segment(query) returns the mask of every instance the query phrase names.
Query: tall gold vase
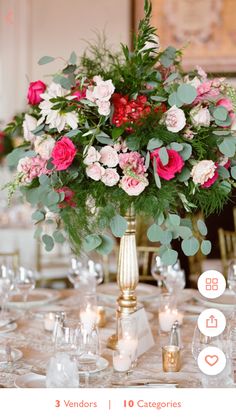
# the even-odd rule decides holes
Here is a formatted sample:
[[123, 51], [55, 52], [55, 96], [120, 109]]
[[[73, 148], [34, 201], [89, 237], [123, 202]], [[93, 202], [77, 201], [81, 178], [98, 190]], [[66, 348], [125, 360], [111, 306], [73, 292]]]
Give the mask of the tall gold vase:
[[[127, 228], [125, 234], [121, 237], [118, 261], [117, 278], [117, 282], [121, 293], [117, 301], [118, 305], [117, 312], [117, 319], [123, 316], [129, 315], [135, 311], [137, 307], [137, 300], [135, 292], [139, 279], [139, 273], [138, 262], [135, 232], [136, 234], [136, 226], [135, 213], [133, 207], [131, 207], [125, 217], [127, 221]], [[110, 349], [115, 349], [117, 344], [117, 333], [109, 338], [107, 345]]]

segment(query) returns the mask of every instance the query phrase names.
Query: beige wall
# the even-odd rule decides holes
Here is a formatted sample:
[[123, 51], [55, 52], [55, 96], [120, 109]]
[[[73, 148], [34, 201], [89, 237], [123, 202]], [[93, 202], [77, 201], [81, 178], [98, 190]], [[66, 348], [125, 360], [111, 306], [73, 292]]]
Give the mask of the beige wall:
[[15, 113], [24, 109], [26, 104], [25, 97], [28, 81], [38, 79], [53, 72], [58, 68], [59, 62], [53, 63], [46, 66], [38, 66], [37, 62], [41, 56], [46, 55], [61, 56], [67, 58], [73, 50], [80, 54], [86, 46], [85, 40], [91, 40], [95, 38], [94, 30], [101, 32], [105, 30], [110, 45], [116, 50], [120, 42], [129, 43], [130, 37], [130, 0], [0, 0], [0, 123], [9, 120]]

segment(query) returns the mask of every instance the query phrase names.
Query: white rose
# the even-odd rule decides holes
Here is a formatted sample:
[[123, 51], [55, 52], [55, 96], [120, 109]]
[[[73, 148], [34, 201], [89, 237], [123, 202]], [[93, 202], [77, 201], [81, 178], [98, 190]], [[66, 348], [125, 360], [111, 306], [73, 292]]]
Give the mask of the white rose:
[[177, 108], [176, 105], [173, 105], [165, 114], [165, 123], [168, 131], [173, 132], [177, 132], [181, 131], [184, 127], [186, 123], [186, 120], [185, 115], [182, 109]]
[[114, 92], [115, 88], [111, 80], [108, 80], [104, 81], [98, 76], [96, 77], [95, 75], [97, 85], [94, 87], [93, 94], [95, 98], [101, 101], [109, 101], [109, 100]]
[[105, 169], [105, 173], [102, 176], [101, 181], [107, 186], [111, 187], [115, 185], [119, 182], [120, 177], [116, 170], [117, 169], [113, 169], [109, 168], [111, 169]]
[[100, 157], [100, 153], [94, 148], [96, 147], [91, 146], [88, 148], [86, 147], [84, 151], [84, 155], [86, 155], [86, 156], [83, 161], [85, 165], [90, 165], [95, 162], [99, 161]]
[[214, 176], [216, 167], [215, 163], [211, 160], [202, 160], [194, 166], [191, 172], [191, 175], [195, 184], [200, 184], [202, 185]]
[[93, 86], [88, 86], [87, 90], [86, 91], [86, 99], [92, 102], [95, 102], [96, 100], [96, 99], [93, 92], [94, 89]]
[[100, 154], [101, 155], [100, 162], [103, 164], [109, 167], [114, 167], [118, 165], [119, 161], [118, 153], [114, 149], [114, 148], [110, 146], [106, 146], [102, 148], [101, 147]]
[[191, 120], [194, 126], [197, 127], [203, 126], [204, 127], [209, 127], [210, 125], [210, 113], [208, 109], [201, 106], [195, 106], [190, 112]]
[[101, 163], [96, 162], [91, 165], [90, 165], [86, 168], [86, 172], [87, 176], [91, 178], [96, 181], [102, 180], [101, 179], [101, 178], [105, 172], [105, 169], [99, 164]]
[[44, 159], [49, 159], [51, 156], [51, 154], [55, 144], [55, 140], [50, 136], [45, 136], [44, 138], [40, 137], [37, 138], [34, 143], [34, 147], [37, 154], [38, 154]]
[[31, 132], [36, 129], [37, 125], [38, 122], [36, 118], [32, 117], [31, 115], [25, 114], [25, 118], [23, 124], [23, 132], [24, 138], [25, 140], [30, 142], [34, 141], [37, 137]]
[[111, 102], [107, 101], [96, 100], [96, 104], [98, 105], [98, 112], [100, 115], [107, 116], [110, 114], [110, 103]]

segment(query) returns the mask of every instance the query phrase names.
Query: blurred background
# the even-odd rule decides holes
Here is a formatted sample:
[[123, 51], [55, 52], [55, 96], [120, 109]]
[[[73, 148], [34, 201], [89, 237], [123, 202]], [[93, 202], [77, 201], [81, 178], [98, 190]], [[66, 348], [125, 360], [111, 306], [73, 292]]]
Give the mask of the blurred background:
[[[143, 0], [0, 0], [0, 189], [11, 177], [5, 161], [5, 156], [14, 146], [19, 139], [5, 137], [1, 132], [5, 124], [15, 115], [27, 109], [26, 94], [29, 82], [41, 79], [50, 79], [50, 75], [58, 68], [58, 60], [45, 66], [40, 66], [36, 63], [44, 55], [67, 58], [73, 50], [79, 55], [87, 48], [89, 41], [95, 41], [97, 34], [104, 32], [111, 50], [118, 50], [120, 41], [132, 47], [132, 34], [143, 14]], [[171, 45], [185, 48], [184, 68], [188, 70], [198, 64], [213, 75], [224, 76], [236, 85], [236, 53], [235, 0], [153, 0], [153, 24], [157, 27], [161, 48]], [[38, 269], [43, 264], [41, 251], [33, 237], [33, 227], [31, 223], [30, 209], [15, 197], [12, 206], [8, 209], [6, 191], [0, 191], [0, 254], [15, 252], [21, 259], [22, 263]], [[235, 232], [236, 214], [233, 208], [236, 204], [234, 196], [221, 215], [212, 216], [206, 221], [209, 229], [208, 237], [213, 243], [213, 251], [208, 259], [202, 259], [199, 254], [195, 259], [182, 258], [181, 264], [186, 271], [189, 284], [194, 285], [198, 274], [205, 269], [211, 268], [224, 271], [224, 252], [232, 252], [226, 256], [230, 258], [235, 256], [236, 240], [232, 240], [230, 249], [224, 249], [224, 238], [219, 243], [218, 228], [232, 232]], [[144, 236], [144, 222], [140, 219], [138, 245], [148, 245]]]

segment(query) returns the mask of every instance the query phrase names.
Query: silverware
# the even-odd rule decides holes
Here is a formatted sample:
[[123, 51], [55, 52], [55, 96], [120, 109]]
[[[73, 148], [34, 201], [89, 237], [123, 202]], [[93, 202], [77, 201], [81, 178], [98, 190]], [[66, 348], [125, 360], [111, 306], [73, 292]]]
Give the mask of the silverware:
[[160, 381], [152, 381], [149, 380], [145, 381], [138, 381], [118, 382], [114, 382], [110, 384], [114, 387], [178, 387], [178, 384], [173, 382], [168, 382], [170, 383], [164, 382], [164, 383]]
[[17, 320], [15, 319], [11, 319], [11, 320], [0, 326], [0, 330], [3, 329], [9, 325], [15, 322]]

